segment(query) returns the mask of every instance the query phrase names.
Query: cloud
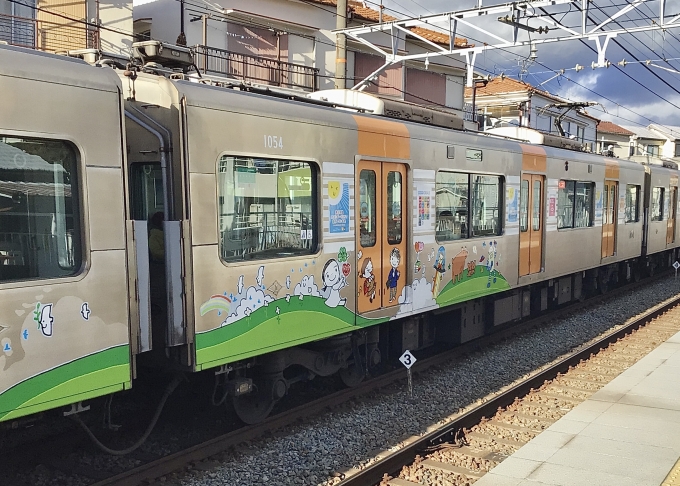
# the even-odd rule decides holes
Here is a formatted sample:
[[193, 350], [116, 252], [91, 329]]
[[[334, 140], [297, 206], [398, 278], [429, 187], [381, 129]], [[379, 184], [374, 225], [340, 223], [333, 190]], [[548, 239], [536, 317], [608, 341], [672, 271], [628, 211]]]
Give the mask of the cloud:
[[439, 307], [432, 295], [432, 285], [424, 277], [414, 281], [412, 285], [404, 287], [401, 294], [398, 299], [400, 306], [397, 316], [407, 314], [413, 311], [421, 311], [433, 309]]
[[261, 289], [251, 286], [245, 291], [245, 295], [243, 297], [237, 304], [234, 310], [223, 323], [223, 325], [228, 325], [244, 317], [248, 316], [253, 312], [261, 307], [265, 306], [274, 300], [271, 296], [265, 294]]
[[314, 275], [305, 275], [299, 283], [295, 285], [294, 291], [294, 295], [303, 296], [301, 295], [320, 296], [318, 288], [314, 281]]

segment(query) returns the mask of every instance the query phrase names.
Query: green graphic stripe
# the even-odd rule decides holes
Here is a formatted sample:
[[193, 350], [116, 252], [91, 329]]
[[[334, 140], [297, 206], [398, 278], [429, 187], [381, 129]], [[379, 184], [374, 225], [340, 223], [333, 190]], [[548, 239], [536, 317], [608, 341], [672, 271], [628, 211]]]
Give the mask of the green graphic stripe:
[[[460, 281], [454, 284], [452, 280], [442, 289], [441, 293], [437, 296], [436, 301], [439, 306], [445, 306], [488, 295], [510, 289], [510, 286], [503, 276], [496, 273], [496, 282], [489, 281], [487, 273], [480, 272], [478, 268], [477, 272], [474, 276], [468, 277], [466, 276]], [[487, 287], [488, 283], [491, 286]]]
[[17, 384], [0, 395], [0, 421], [48, 409], [120, 390], [130, 384], [129, 357], [129, 345], [121, 345], [76, 360], [40, 374]]
[[271, 317], [244, 333], [225, 341], [209, 346], [199, 342], [199, 337], [227, 329], [232, 325], [227, 326], [211, 332], [197, 335], [197, 349], [196, 353], [197, 367], [203, 369], [268, 352], [354, 330], [357, 328], [336, 317], [315, 311], [304, 310], [283, 313], [275, 317]]
[[[282, 318], [292, 312], [306, 311], [319, 313], [324, 315], [316, 318], [327, 316], [341, 321], [345, 324], [350, 326], [355, 325], [355, 318], [377, 323], [373, 320], [358, 317], [344, 306], [340, 306], [333, 308], [326, 306], [324, 298], [305, 296], [301, 301], [298, 296], [291, 296], [289, 300], [279, 299], [259, 308], [250, 315], [230, 324], [208, 332], [196, 335], [196, 346], [197, 350], [217, 345], [235, 338], [248, 332], [271, 319]], [[309, 325], [309, 336], [318, 334], [313, 325]], [[278, 307], [279, 314], [275, 313]], [[361, 325], [365, 325], [362, 321]]]

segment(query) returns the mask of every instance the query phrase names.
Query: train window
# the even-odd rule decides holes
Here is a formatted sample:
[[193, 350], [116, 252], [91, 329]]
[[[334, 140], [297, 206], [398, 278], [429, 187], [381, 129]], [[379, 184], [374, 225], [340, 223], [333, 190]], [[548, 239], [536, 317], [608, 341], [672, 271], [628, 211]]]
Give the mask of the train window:
[[536, 231], [540, 230], [541, 205], [542, 197], [541, 199], [542, 190], [541, 188], [542, 184], [540, 180], [535, 180], [533, 183], [533, 190], [532, 201], [533, 205], [532, 212], [532, 230]]
[[220, 158], [218, 164], [218, 216], [221, 255], [224, 262], [271, 258], [311, 253], [316, 249], [315, 203], [317, 192], [315, 170], [309, 163], [297, 161], [226, 156]]
[[529, 180], [521, 180], [520, 201], [520, 231], [524, 232], [528, 231], [528, 210], [529, 188]]
[[630, 185], [626, 185], [625, 213], [625, 223], [635, 222], [639, 222], [639, 205], [640, 185]]
[[66, 141], [0, 136], [0, 281], [7, 281], [27, 279], [44, 279], [73, 275], [80, 269], [82, 260], [81, 247], [77, 158], [74, 148]]
[[593, 225], [594, 221], [593, 215], [594, 215], [593, 207], [594, 201], [593, 195], [594, 189], [594, 183], [590, 182], [580, 182], [576, 181], [560, 180], [558, 186], [558, 229], [588, 227]]
[[436, 241], [447, 241], [468, 238], [468, 212], [469, 178], [468, 174], [448, 172], [438, 172], [436, 178], [436, 197], [435, 201], [436, 211]]
[[372, 247], [376, 244], [376, 173], [371, 170], [362, 170], [360, 174], [360, 240], [361, 246], [365, 248]]
[[499, 235], [501, 228], [501, 218], [500, 211], [501, 203], [500, 199], [501, 189], [501, 178], [496, 176], [472, 175], [471, 193], [472, 221], [472, 236], [476, 236]]
[[401, 200], [402, 192], [402, 175], [398, 172], [388, 172], [387, 179], [387, 238], [389, 244], [399, 244], [402, 240], [402, 204]]
[[658, 187], [652, 188], [651, 201], [651, 221], [659, 221], [663, 220], [664, 204], [664, 188]]
[[131, 193], [130, 197], [132, 218], [135, 220], [149, 220], [155, 213], [164, 211], [164, 197], [161, 166], [160, 163], [135, 163], [131, 165]]

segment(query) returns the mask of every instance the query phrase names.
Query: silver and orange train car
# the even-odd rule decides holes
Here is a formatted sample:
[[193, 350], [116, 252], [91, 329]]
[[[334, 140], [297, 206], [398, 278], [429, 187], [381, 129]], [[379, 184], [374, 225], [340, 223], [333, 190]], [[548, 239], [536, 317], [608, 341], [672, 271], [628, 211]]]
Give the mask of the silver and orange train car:
[[257, 89], [234, 89], [180, 74], [163, 75], [163, 69], [118, 69], [0, 46], [0, 86], [5, 94], [0, 112], [0, 355], [0, 420], [7, 420], [127, 389], [137, 374], [157, 369], [216, 373], [242, 421], [252, 423], [263, 419], [293, 383], [338, 372], [349, 386], [362, 380], [369, 369], [404, 351], [469, 341], [505, 324], [672, 262], [677, 252], [677, 170], [372, 115]]

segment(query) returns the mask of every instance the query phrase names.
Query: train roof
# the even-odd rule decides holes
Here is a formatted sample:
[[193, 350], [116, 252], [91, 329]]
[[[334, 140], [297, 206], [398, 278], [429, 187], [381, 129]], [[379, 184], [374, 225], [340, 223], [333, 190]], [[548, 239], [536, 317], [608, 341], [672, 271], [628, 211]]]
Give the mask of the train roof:
[[96, 68], [80, 59], [73, 58], [62, 55], [52, 54], [30, 49], [0, 44], [0, 76], [8, 76], [78, 87], [110, 92], [114, 92], [120, 90], [120, 82], [117, 75], [110, 69]]

